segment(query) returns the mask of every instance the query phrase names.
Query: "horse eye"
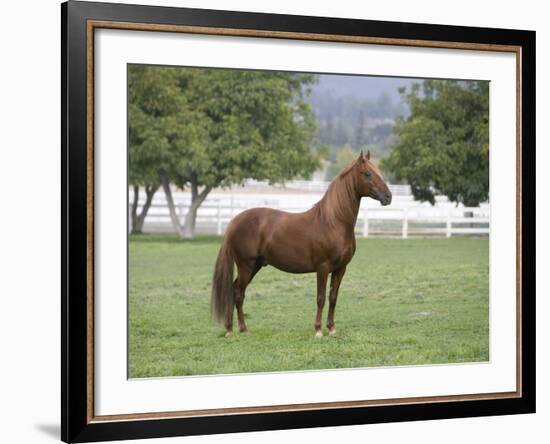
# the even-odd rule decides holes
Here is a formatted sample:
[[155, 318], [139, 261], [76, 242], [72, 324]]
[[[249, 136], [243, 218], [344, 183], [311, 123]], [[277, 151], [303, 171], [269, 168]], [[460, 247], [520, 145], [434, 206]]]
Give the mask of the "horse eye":
[[363, 173], [365, 177], [370, 177], [371, 175], [371, 173], [367, 171], [363, 172]]

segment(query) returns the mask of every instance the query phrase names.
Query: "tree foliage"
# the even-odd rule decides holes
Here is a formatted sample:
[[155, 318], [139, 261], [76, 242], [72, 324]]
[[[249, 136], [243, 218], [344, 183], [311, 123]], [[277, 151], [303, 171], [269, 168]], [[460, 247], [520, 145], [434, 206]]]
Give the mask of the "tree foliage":
[[347, 166], [358, 157], [358, 152], [354, 150], [350, 145], [344, 145], [336, 154], [335, 161], [330, 164], [326, 171], [325, 180], [331, 181], [335, 177]]
[[[154, 195], [161, 182], [161, 174], [170, 166], [171, 142], [172, 136], [168, 130], [171, 126], [172, 116], [181, 109], [181, 99], [177, 94], [174, 73], [168, 70], [151, 69], [145, 66], [137, 70], [135, 66], [130, 66], [128, 70], [128, 130], [129, 146], [128, 167], [129, 182], [133, 189], [133, 201], [131, 214], [133, 234], [142, 232], [143, 224]], [[145, 188], [146, 200], [141, 212], [137, 214], [140, 187]]]
[[173, 203], [169, 185], [191, 190], [191, 206], [183, 228], [173, 213], [172, 221], [182, 236], [188, 237], [193, 235], [197, 209], [212, 189], [241, 183], [248, 178], [278, 182], [298, 176], [308, 176], [318, 165], [319, 157], [315, 147], [316, 124], [310, 107], [303, 99], [304, 89], [315, 80], [315, 76], [304, 74], [223, 69], [185, 68], [130, 65], [129, 70], [129, 92], [130, 184], [145, 185], [149, 183], [161, 184], [167, 194], [168, 204]]
[[489, 198], [489, 83], [484, 81], [425, 80], [422, 84], [414, 84], [410, 90], [401, 92], [410, 107], [409, 118], [398, 121], [394, 129], [398, 136], [398, 140], [392, 152], [382, 163], [383, 168], [393, 174], [399, 180], [404, 180], [410, 184], [415, 199], [435, 203], [435, 194], [444, 194], [453, 202], [462, 203], [466, 206], [476, 206]]

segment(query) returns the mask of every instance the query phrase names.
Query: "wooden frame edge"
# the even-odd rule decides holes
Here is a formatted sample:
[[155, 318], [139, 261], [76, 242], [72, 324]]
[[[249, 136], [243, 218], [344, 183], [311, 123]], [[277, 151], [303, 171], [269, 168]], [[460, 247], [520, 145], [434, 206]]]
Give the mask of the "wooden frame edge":
[[87, 25], [86, 36], [86, 74], [87, 78], [86, 87], [86, 97], [87, 119], [86, 131], [87, 137], [86, 156], [87, 176], [86, 174], [87, 206], [87, 299], [86, 304], [88, 321], [87, 326], [87, 403], [86, 410], [88, 423], [93, 420], [94, 416], [95, 381], [94, 376], [95, 352], [94, 320], [95, 316], [94, 307], [94, 271], [95, 262], [94, 255], [95, 251], [94, 238], [94, 172], [94, 133], [95, 123], [94, 71], [95, 67], [94, 50], [94, 27]]
[[[130, 420], [147, 420], [171, 418], [183, 418], [300, 411], [416, 404], [507, 399], [522, 398], [522, 272], [521, 268], [522, 248], [521, 235], [522, 223], [522, 166], [521, 162], [522, 156], [522, 45], [510, 45], [440, 41], [323, 34], [198, 26], [154, 24], [131, 22], [88, 19], [86, 23], [87, 99], [87, 123], [86, 127], [87, 141], [87, 243], [88, 247], [87, 260], [87, 371], [87, 423], [92, 424]], [[94, 225], [94, 34], [95, 29], [115, 29], [139, 31], [185, 33], [208, 35], [269, 38], [383, 45], [413, 47], [486, 51], [515, 53], [516, 59], [516, 253], [516, 391], [480, 394], [403, 398], [379, 400], [350, 401], [246, 407], [160, 412], [151, 412], [95, 416], [94, 411]]]
[[394, 38], [312, 33], [277, 31], [216, 27], [181, 25], [153, 24], [134, 22], [99, 20], [90, 19], [87, 24], [93, 29], [97, 28], [139, 31], [183, 33], [209, 35], [268, 38], [345, 43], [374, 44], [378, 45], [419, 47], [432, 48], [473, 50], [501, 52], [517, 52], [522, 47], [515, 45], [511, 45], [476, 43]]
[[523, 360], [522, 311], [523, 302], [522, 279], [522, 174], [522, 152], [523, 148], [522, 141], [522, 84], [523, 80], [522, 75], [522, 49], [520, 46], [515, 53], [516, 59], [516, 383], [517, 391], [522, 397], [523, 391], [523, 377], [522, 364]]
[[210, 416], [226, 416], [242, 414], [278, 413], [311, 410], [326, 410], [344, 408], [376, 407], [398, 405], [408, 405], [420, 403], [429, 404], [448, 402], [478, 401], [483, 400], [508, 399], [521, 398], [519, 392], [500, 392], [498, 393], [421, 397], [399, 398], [380, 400], [349, 401], [275, 405], [269, 406], [222, 408], [218, 409], [203, 409], [180, 411], [120, 414], [95, 416], [89, 423], [94, 423], [133, 420], [147, 420], [173, 418], [186, 418]]

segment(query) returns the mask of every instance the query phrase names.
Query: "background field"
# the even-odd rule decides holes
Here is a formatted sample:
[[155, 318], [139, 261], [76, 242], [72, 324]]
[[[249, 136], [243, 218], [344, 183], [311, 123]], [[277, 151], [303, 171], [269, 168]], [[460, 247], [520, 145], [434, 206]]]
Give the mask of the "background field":
[[[129, 237], [129, 378], [361, 367], [488, 361], [489, 357], [488, 316], [488, 239], [471, 238], [429, 239], [387, 239], [375, 238], [357, 239], [357, 251], [343, 280], [336, 311], [337, 336], [319, 338], [312, 336], [315, 307], [315, 274], [294, 275], [281, 272], [271, 267], [263, 268], [248, 288], [244, 308], [250, 332], [244, 335], [237, 332], [230, 338], [224, 338], [224, 329], [210, 320], [210, 293], [212, 272], [221, 237], [205, 237], [182, 241], [170, 236], [141, 235]], [[326, 322], [326, 305], [322, 327]]]

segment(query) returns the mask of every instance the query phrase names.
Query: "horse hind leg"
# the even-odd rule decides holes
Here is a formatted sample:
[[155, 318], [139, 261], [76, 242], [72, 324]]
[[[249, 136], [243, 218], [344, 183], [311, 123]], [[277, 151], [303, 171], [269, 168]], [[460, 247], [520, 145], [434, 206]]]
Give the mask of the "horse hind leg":
[[243, 333], [248, 331], [244, 318], [243, 306], [244, 302], [246, 288], [261, 267], [257, 260], [254, 263], [238, 266], [238, 276], [234, 283], [234, 298], [239, 325], [239, 331]]
[[247, 327], [244, 319], [243, 306], [246, 286], [242, 284], [239, 277], [235, 280], [234, 285], [234, 297], [235, 305], [237, 310], [237, 314], [239, 326], [239, 331], [242, 333], [247, 331]]

